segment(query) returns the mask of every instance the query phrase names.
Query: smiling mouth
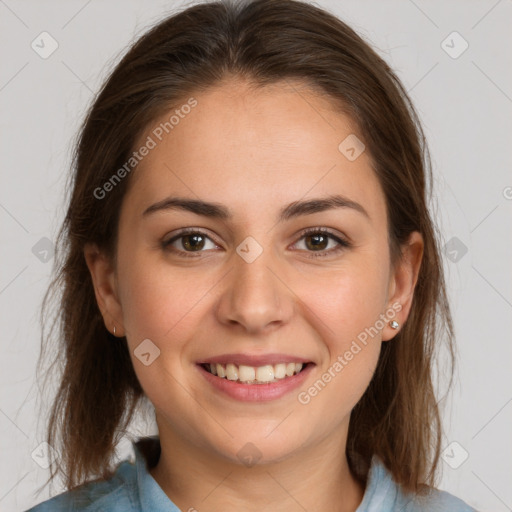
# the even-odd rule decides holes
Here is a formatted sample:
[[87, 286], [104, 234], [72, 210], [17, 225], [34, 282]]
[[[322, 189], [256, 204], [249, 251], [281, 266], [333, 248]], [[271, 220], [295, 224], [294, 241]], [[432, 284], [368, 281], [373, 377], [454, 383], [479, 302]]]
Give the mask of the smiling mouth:
[[277, 382], [293, 376], [303, 371], [310, 363], [292, 363], [281, 363], [273, 365], [266, 365], [257, 367], [242, 365], [236, 365], [232, 363], [224, 364], [215, 364], [203, 363], [201, 365], [206, 371], [219, 378], [245, 384], [268, 384]]

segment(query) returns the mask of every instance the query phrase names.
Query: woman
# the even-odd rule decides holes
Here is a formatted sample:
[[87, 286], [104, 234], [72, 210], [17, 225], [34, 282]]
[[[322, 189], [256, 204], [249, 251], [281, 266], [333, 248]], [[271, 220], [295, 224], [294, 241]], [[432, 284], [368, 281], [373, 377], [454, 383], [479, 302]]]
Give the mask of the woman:
[[[435, 230], [427, 208], [430, 173], [427, 147], [416, 113], [398, 79], [380, 57], [346, 24], [319, 8], [295, 0], [258, 0], [250, 2], [217, 2], [194, 6], [157, 24], [132, 47], [108, 79], [87, 115], [77, 147], [72, 195], [60, 238], [63, 263], [52, 289], [62, 286], [61, 341], [65, 367], [49, 426], [48, 443], [62, 454], [52, 465], [52, 477], [63, 474], [68, 491], [30, 510], [195, 510], [364, 511], [419, 510], [474, 511], [453, 495], [435, 489], [441, 446], [441, 422], [431, 377], [435, 350], [444, 331], [453, 358], [453, 333]], [[154, 406], [159, 435], [134, 441], [136, 464], [126, 461], [112, 469], [110, 461], [139, 404], [146, 400]]]

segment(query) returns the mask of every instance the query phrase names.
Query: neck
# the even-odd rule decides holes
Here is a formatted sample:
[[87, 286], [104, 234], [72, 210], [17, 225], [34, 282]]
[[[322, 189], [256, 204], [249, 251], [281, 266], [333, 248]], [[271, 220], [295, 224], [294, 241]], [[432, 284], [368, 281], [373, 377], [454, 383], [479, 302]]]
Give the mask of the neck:
[[325, 440], [318, 445], [300, 450], [285, 460], [273, 463], [248, 467], [204, 450], [196, 445], [174, 437], [167, 431], [164, 436], [160, 432], [161, 455], [157, 465], [149, 472], [169, 498], [182, 510], [208, 512], [220, 510], [227, 512], [243, 510], [249, 512], [263, 512], [279, 510], [283, 512], [312, 511], [355, 512], [364, 497], [364, 487], [350, 471], [345, 453], [346, 436], [333, 445], [332, 440]]

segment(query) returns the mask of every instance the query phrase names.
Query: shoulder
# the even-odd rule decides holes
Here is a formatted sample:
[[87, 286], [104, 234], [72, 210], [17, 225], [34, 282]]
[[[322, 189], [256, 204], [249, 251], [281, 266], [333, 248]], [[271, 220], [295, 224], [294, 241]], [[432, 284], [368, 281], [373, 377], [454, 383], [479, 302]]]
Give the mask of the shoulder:
[[356, 512], [391, 512], [397, 510], [404, 512], [477, 512], [474, 508], [455, 496], [445, 491], [429, 487], [422, 495], [408, 493], [403, 490], [401, 486], [394, 481], [391, 474], [378, 457], [374, 455], [368, 477], [367, 486], [363, 500]]
[[31, 508], [26, 512], [97, 512], [106, 510], [113, 512], [129, 512], [138, 510], [137, 504], [136, 471], [135, 465], [127, 460], [119, 464], [111, 479], [90, 482], [70, 491], [65, 492]]

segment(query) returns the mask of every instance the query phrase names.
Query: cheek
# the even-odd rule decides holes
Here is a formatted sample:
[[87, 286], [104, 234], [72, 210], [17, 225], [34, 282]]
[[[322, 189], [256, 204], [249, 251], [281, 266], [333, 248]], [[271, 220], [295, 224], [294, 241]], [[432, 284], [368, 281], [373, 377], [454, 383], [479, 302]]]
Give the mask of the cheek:
[[330, 277], [322, 279], [315, 279], [315, 286], [303, 288], [301, 293], [309, 299], [304, 303], [314, 314], [316, 331], [320, 333], [323, 339], [324, 354], [314, 380], [298, 395], [298, 401], [310, 417], [322, 417], [322, 425], [318, 427], [318, 435], [326, 435], [349, 417], [351, 411], [364, 394], [373, 376], [379, 357], [381, 346], [381, 337], [380, 330], [373, 330], [382, 311], [386, 281], [376, 266], [373, 270], [367, 267], [361, 270], [351, 267], [350, 272], [332, 273]]
[[[157, 409], [165, 409], [171, 402], [175, 404], [178, 410], [184, 411], [190, 409], [190, 397], [177, 382], [186, 382], [188, 372], [187, 348], [195, 336], [200, 336], [202, 300], [207, 300], [207, 294], [214, 284], [212, 278], [204, 276], [200, 279], [198, 275], [190, 270], [172, 268], [147, 257], [143, 263], [143, 258], [135, 258], [119, 263], [119, 282], [123, 283], [120, 291], [125, 329], [133, 365], [138, 379], [146, 394]], [[141, 357], [145, 352], [150, 354], [145, 360]], [[146, 340], [151, 340], [150, 345]]]
[[193, 310], [201, 296], [205, 294], [210, 286], [208, 279], [200, 278], [190, 269], [173, 267], [164, 261], [164, 256], [141, 249], [132, 248], [127, 250], [125, 254], [131, 254], [130, 258], [120, 257], [118, 265], [118, 279], [120, 290], [120, 300], [122, 305], [124, 325], [129, 337], [134, 340], [148, 338], [162, 341], [182, 323]]
[[378, 258], [360, 254], [356, 257], [346, 260], [346, 266], [321, 275], [317, 273], [313, 278], [303, 281], [300, 290], [300, 296], [304, 297], [305, 311], [309, 310], [317, 331], [321, 334], [324, 344], [324, 353], [317, 377], [322, 380], [311, 393], [323, 394], [323, 398], [316, 400], [316, 406], [328, 413], [329, 404], [338, 403], [340, 408], [346, 413], [356, 404], [366, 389], [371, 379], [379, 357], [381, 345], [381, 331], [384, 325], [379, 316], [384, 313], [387, 295], [388, 275]]
[[380, 314], [384, 312], [387, 295], [388, 275], [383, 269], [382, 264], [367, 258], [363, 259], [358, 256], [353, 263], [347, 261], [343, 268], [335, 269], [322, 273], [316, 273], [310, 278], [302, 280], [298, 288], [298, 294], [304, 304], [314, 313], [313, 318], [317, 318], [315, 324], [321, 328], [332, 356], [337, 356], [355, 338], [362, 332], [376, 324]]

